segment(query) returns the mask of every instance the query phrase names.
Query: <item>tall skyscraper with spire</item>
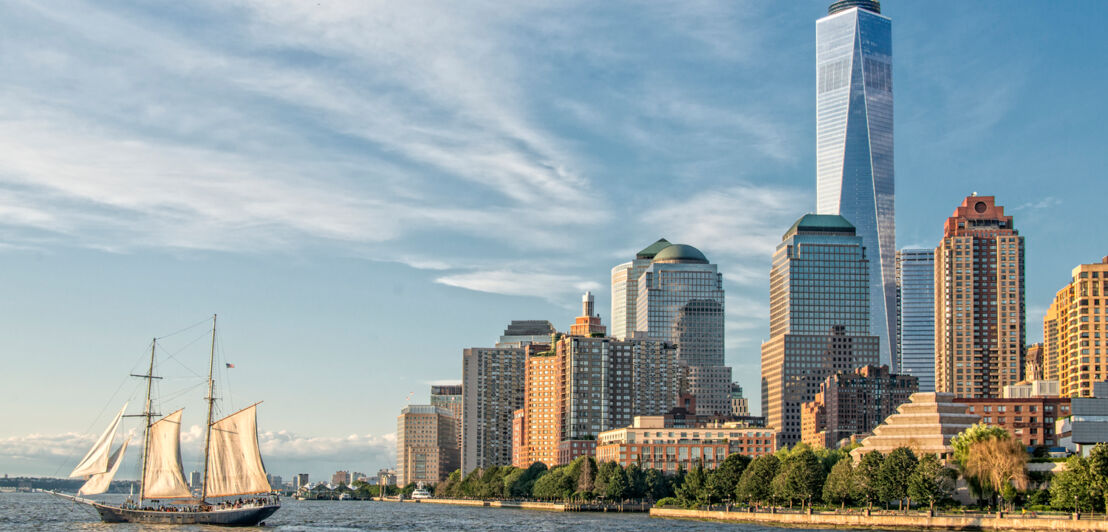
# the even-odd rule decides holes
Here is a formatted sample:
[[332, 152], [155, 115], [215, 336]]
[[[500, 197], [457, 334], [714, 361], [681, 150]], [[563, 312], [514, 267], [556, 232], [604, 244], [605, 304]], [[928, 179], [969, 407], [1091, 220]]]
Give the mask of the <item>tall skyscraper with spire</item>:
[[863, 241], [870, 267], [870, 325], [872, 334], [880, 338], [880, 362], [896, 368], [893, 358], [896, 318], [892, 62], [891, 20], [880, 13], [880, 2], [875, 0], [839, 0], [830, 5], [827, 16], [818, 20], [816, 28], [817, 70], [817, 206], [818, 214], [839, 214], [854, 225]]

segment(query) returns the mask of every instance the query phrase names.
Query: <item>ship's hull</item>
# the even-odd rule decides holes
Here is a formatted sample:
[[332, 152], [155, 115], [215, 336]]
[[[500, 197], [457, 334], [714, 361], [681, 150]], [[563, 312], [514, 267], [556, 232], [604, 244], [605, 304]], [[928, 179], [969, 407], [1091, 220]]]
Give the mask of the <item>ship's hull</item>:
[[238, 508], [220, 509], [208, 511], [155, 511], [124, 508], [96, 503], [92, 503], [93, 508], [97, 511], [104, 522], [117, 523], [121, 522], [149, 524], [200, 524], [230, 526], [253, 526], [257, 525], [277, 511], [281, 507], [277, 505], [254, 506]]

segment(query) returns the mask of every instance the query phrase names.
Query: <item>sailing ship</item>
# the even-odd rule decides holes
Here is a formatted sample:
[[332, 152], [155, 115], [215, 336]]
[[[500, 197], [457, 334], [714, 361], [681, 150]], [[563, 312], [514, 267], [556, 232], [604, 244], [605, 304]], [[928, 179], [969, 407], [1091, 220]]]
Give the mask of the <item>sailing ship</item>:
[[122, 461], [130, 439], [124, 440], [116, 452], [111, 452], [115, 435], [127, 408], [125, 404], [90, 450], [70, 474], [71, 478], [88, 478], [74, 496], [54, 492], [61, 497], [89, 505], [97, 511], [102, 521], [153, 524], [199, 524], [241, 526], [255, 526], [281, 508], [278, 499], [267, 495], [272, 491], [267, 479], [258, 444], [256, 421], [257, 403], [213, 422], [214, 399], [215, 316], [212, 317], [212, 346], [209, 368], [207, 401], [208, 405], [204, 468], [199, 498], [195, 498], [184, 478], [179, 448], [182, 408], [155, 421], [150, 398], [152, 380], [160, 378], [153, 375], [155, 350], [152, 344], [150, 366], [147, 374], [133, 376], [147, 379], [145, 407], [143, 413], [136, 416], [146, 418], [139, 499], [113, 505], [80, 497], [106, 492]]

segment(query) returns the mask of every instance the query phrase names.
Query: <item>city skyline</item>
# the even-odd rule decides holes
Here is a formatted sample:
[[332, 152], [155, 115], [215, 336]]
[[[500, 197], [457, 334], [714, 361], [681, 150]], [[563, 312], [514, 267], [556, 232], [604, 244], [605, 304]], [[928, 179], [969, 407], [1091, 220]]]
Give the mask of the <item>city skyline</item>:
[[[368, 470], [394, 464], [395, 416], [410, 391], [424, 397], [431, 382], [460, 380], [460, 348], [490, 344], [512, 319], [541, 319], [567, 330], [585, 290], [593, 290], [603, 323], [611, 325], [607, 289], [611, 266], [659, 237], [696, 246], [720, 266], [727, 292], [726, 357], [758, 413], [758, 346], [768, 335], [768, 268], [773, 247], [789, 224], [815, 204], [813, 21], [826, 13], [827, 1], [786, 5], [718, 4], [630, 6], [423, 6], [384, 13], [359, 5], [210, 5], [160, 12], [110, 5], [8, 5], [2, 9], [13, 30], [2, 38], [12, 79], [0, 94], [0, 133], [10, 153], [0, 164], [0, 252], [6, 277], [0, 350], [19, 376], [9, 393], [37, 400], [5, 415], [0, 440], [0, 473], [52, 473], [58, 462], [42, 448], [77, 447], [110, 394], [92, 382], [118, 384], [155, 337], [219, 312], [233, 393], [227, 404], [264, 398], [258, 423], [268, 466], [284, 477], [307, 471], [316, 479], [345, 468]], [[1104, 191], [1095, 171], [1105, 166], [1100, 123], [1106, 105], [1096, 94], [1107, 74], [1091, 68], [1106, 6], [1090, 2], [1048, 12], [1031, 3], [988, 6], [884, 2], [882, 13], [896, 21], [898, 247], [935, 247], [951, 206], [973, 191], [998, 196], [1027, 238], [1027, 341], [1040, 340], [1042, 314], [1075, 265], [1094, 262], [1106, 253], [1093, 216]], [[303, 398], [340, 394], [359, 384], [357, 400], [322, 412]], [[193, 408], [186, 410], [184, 433], [199, 422]], [[1034, 43], [1010, 37], [1037, 34]]]

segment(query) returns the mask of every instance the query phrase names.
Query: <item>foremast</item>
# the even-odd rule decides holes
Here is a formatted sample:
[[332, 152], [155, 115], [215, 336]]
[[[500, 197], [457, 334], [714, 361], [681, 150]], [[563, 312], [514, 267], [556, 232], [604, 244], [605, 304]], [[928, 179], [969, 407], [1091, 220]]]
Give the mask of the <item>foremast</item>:
[[162, 378], [153, 375], [154, 362], [157, 338], [153, 338], [151, 346], [151, 352], [149, 366], [147, 374], [143, 375], [130, 374], [133, 377], [145, 378], [147, 381], [146, 393], [143, 413], [135, 415], [125, 416], [126, 417], [142, 417], [146, 418], [144, 433], [143, 455], [142, 466], [140, 477], [140, 501], [145, 499], [147, 462], [150, 439], [150, 430], [152, 423], [152, 419], [156, 414], [153, 413], [151, 401], [152, 380]]
[[216, 341], [216, 336], [217, 314], [213, 314], [213, 322], [212, 337], [209, 367], [208, 390], [207, 398], [208, 404], [208, 408], [206, 426], [206, 434], [204, 448], [204, 469], [202, 487], [200, 500], [205, 503], [209, 484], [209, 460], [212, 420], [215, 399], [214, 396], [214, 356]]

